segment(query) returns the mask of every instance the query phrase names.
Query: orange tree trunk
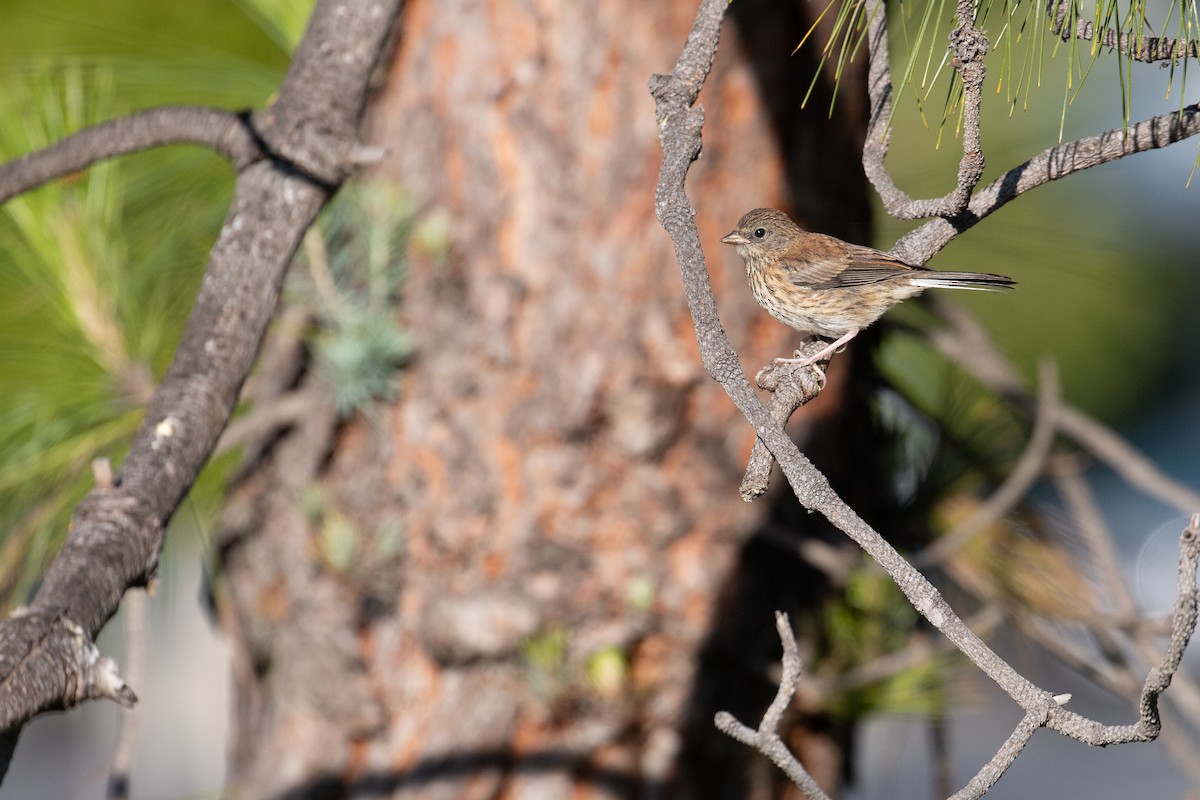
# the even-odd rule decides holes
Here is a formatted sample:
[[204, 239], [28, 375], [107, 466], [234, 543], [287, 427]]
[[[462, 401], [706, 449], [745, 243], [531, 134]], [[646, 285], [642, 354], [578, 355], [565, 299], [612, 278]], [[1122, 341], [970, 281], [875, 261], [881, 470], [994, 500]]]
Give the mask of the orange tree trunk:
[[[769, 608], [732, 620], [747, 539], [768, 521], [769, 503], [745, 505], [736, 492], [753, 433], [701, 367], [669, 241], [654, 219], [653, 195], [660, 154], [647, 78], [671, 68], [693, 19], [692, 3], [492, 3], [419, 0], [404, 7], [394, 62], [374, 110], [371, 138], [391, 151], [381, 170], [450, 225], [447, 253], [413, 256], [397, 312], [416, 347], [396, 402], [337, 427], [326, 403], [274, 444], [236, 487], [228, 509], [221, 616], [238, 652], [231, 790], [235, 796], [300, 798], [317, 796], [470, 797], [759, 796], [777, 781], [739, 745], [721, 741], [710, 723], [715, 707], [756, 715], [771, 694], [767, 660], [739, 664], [720, 656], [729, 626], [749, 630], [772, 661], [777, 651]], [[706, 93], [705, 149], [690, 181], [723, 321], [751, 372], [799, 340], [758, 310], [745, 287], [740, 261], [717, 241], [750, 206], [788, 205], [832, 232], [861, 236], [867, 219], [858, 153], [857, 85], [842, 85], [847, 111], [798, 113], [812, 66], [789, 55], [807, 25], [801, 11], [748, 2], [726, 37]], [[320, 558], [315, 520], [301, 499], [318, 486], [323, 518], [335, 515], [366, 541], [351, 569], [334, 570]], [[836, 411], [839, 392], [830, 390], [807, 414]], [[398, 547], [372, 547], [386, 532]]]

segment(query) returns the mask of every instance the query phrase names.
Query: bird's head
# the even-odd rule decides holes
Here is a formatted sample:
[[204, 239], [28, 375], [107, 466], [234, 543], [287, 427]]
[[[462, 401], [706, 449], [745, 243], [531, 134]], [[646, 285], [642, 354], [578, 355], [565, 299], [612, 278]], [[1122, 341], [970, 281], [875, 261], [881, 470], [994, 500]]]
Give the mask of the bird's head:
[[723, 243], [734, 245], [739, 255], [743, 257], [768, 255], [785, 251], [802, 231], [784, 212], [775, 209], [759, 208], [746, 213], [739, 221], [735, 229], [721, 239]]

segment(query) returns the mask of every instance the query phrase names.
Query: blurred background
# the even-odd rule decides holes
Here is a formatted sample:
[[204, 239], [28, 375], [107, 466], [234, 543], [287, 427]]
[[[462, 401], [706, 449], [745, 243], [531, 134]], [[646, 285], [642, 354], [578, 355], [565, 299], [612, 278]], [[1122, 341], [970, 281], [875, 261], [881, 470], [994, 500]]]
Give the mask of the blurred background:
[[[149, 393], [168, 363], [232, 192], [232, 172], [218, 157], [197, 148], [173, 147], [109, 162], [0, 207], [0, 569], [0, 590], [9, 608], [25, 599], [64, 535], [71, 508], [91, 486], [90, 460], [103, 454], [118, 464]], [[1194, 309], [1200, 273], [1200, 187], [1192, 176], [1197, 146], [1186, 142], [1069, 177], [1020, 198], [948, 246], [930, 266], [1010, 274], [1020, 285], [1009, 297], [953, 297], [983, 320], [999, 347], [1033, 383], [1038, 358], [1058, 364], [1064, 399], [1114, 426], [1175, 478], [1192, 487], [1200, 484], [1200, 320]], [[311, 4], [266, 0], [155, 3], [7, 0], [0, 35], [0, 159], [9, 160], [78, 129], [140, 108], [175, 103], [261, 109], [279, 84]], [[212, 622], [206, 581], [224, 485], [236, 462], [228, 454], [214, 461], [176, 516], [164, 552], [159, 594], [149, 601], [148, 660], [142, 684], [133, 797], [217, 797], [223, 784], [231, 688], [229, 647]], [[1063, 82], [1070, 58], [1065, 49], [1046, 60], [1040, 86], [1019, 97], [1013, 114], [1006, 84], [986, 97], [983, 135], [990, 179], [1058, 141], [1121, 126], [1122, 84], [1112, 59], [1100, 61], [1064, 111]], [[1094, 750], [1043, 731], [990, 796], [1127, 796], [1131, 785], [1157, 796], [1181, 796], [1192, 786], [1159, 744]], [[27, 728], [0, 797], [102, 797], [123, 712], [108, 704], [91, 704], [68, 714], [44, 716]], [[1131, 490], [1103, 467], [1088, 472], [1139, 598], [1150, 612], [1163, 614], [1173, 598], [1176, 543], [1186, 517]], [[884, 703], [864, 714], [855, 730], [857, 775], [846, 797], [927, 798], [934, 790], [928, 767], [932, 735], [924, 714], [905, 714]], [[882, 333], [876, 364], [907, 405], [966, 437], [977, 388], [901, 324]], [[889, 165], [900, 186], [916, 197], [947, 192], [958, 160], [953, 119], [942, 129], [940, 100], [919, 108], [912, 90], [898, 99]], [[1019, 716], [984, 680], [959, 665], [946, 722], [956, 785], [967, 779], [1006, 736]], [[1056, 691], [1074, 692], [1073, 708], [1113, 723], [1132, 720], [1132, 706], [1059, 666], [1033, 646], [1010, 642], [1017, 663]], [[1194, 93], [1160, 68], [1133, 69], [1131, 120], [1169, 111]], [[911, 226], [891, 220], [875, 206], [870, 244], [885, 249]], [[123, 661], [123, 620], [119, 615], [100, 637], [103, 651]], [[1043, 491], [1032, 503], [1051, 522], [1067, 513], [1052, 493]], [[894, 311], [895, 322], [928, 325], [929, 312], [915, 306]], [[776, 200], [742, 184], [745, 208]], [[732, 254], [711, 248], [710, 259], [737, 273]], [[706, 245], [734, 220], [709, 220]], [[893, 29], [893, 62], [908, 59]], [[988, 86], [997, 85], [1004, 68], [995, 65]], [[814, 103], [804, 113], [823, 116], [827, 110]], [[692, 200], [704, 212], [705, 196], [697, 191]], [[648, 103], [635, 113], [653, 119]]]

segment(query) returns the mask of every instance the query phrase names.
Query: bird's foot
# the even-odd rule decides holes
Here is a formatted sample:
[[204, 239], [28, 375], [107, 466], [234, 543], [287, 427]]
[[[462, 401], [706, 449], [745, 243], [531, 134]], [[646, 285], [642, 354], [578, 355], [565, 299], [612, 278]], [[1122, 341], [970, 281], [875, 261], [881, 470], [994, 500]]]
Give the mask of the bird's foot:
[[813, 366], [827, 354], [819, 353], [815, 356], [804, 356], [801, 350], [796, 350], [791, 358], [778, 357], [773, 360], [776, 365], [789, 364], [799, 366]]
[[800, 351], [796, 350], [793, 358], [776, 358], [772, 361], [775, 366], [788, 365], [811, 367], [816, 374], [819, 388], [823, 389], [828, 381], [825, 372], [817, 363], [826, 354], [818, 354], [817, 358], [809, 357], [803, 357]]

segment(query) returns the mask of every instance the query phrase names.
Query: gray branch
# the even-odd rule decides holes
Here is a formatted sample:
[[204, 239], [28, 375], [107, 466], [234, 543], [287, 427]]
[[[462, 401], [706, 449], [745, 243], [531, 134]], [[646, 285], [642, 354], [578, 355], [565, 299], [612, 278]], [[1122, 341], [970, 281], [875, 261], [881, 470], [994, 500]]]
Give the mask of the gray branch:
[[1151, 117], [1124, 129], [1119, 128], [1049, 148], [1022, 164], [1009, 170], [976, 193], [963, 213], [951, 218], [936, 218], [928, 221], [901, 238], [892, 249], [893, 254], [911, 263], [924, 263], [955, 237], [1021, 194], [1054, 180], [1131, 155], [1164, 147], [1200, 133], [1200, 104], [1193, 104], [1178, 111]]
[[[978, 638], [925, 578], [833, 492], [827, 480], [795, 446], [778, 421], [755, 394], [719, 321], [693, 209], [684, 188], [690, 165], [700, 155], [703, 109], [694, 104], [714, 59], [726, 0], [702, 0], [693, 29], [671, 75], [655, 75], [650, 82], [664, 157], [656, 190], [656, 214], [673, 241], [704, 367], [751, 423], [762, 443], [778, 463], [801, 504], [822, 515], [866, 551], [890, 575], [916, 609], [1025, 711], [1025, 719], [997, 754], [956, 797], [979, 797], [999, 778], [1037, 727], [1048, 727], [1093, 745], [1152, 740], [1160, 731], [1156, 701], [1171, 679], [1196, 623], [1196, 564], [1200, 543], [1199, 519], [1181, 537], [1179, 593], [1170, 642], [1160, 664], [1147, 677], [1136, 724], [1109, 727], [1062, 709], [1069, 698], [1043, 690], [1021, 675]], [[776, 699], [757, 732], [745, 727], [728, 715], [718, 717], [718, 727], [773, 758], [811, 798], [823, 795], [775, 735], [781, 710], [790, 700], [800, 668], [786, 672]]]
[[[942, 198], [913, 200], [897, 186], [884, 164], [889, 145], [894, 93], [889, 59], [888, 30], [883, 0], [874, 0], [869, 13], [868, 44], [869, 55], [868, 86], [871, 108], [863, 156], [864, 169], [889, 214], [899, 219], [933, 218], [898, 240], [890, 252], [909, 263], [924, 264], [949, 241], [1024, 192], [1048, 182], [1126, 156], [1166, 146], [1200, 133], [1200, 103], [1051, 148], [1015, 167], [977, 192], [984, 165], [980, 133], [979, 104], [984, 73], [982, 59], [989, 43], [984, 35], [973, 25], [972, 0], [960, 0], [957, 5], [958, 26], [951, 35], [954, 56], [952, 63], [964, 85], [963, 152], [954, 189]], [[1158, 55], [1149, 61], [1172, 57], [1161, 53], [1177, 52], [1195, 56], [1196, 44], [1164, 39], [1132, 40], [1119, 36], [1113, 43], [1124, 51]], [[1066, 0], [1050, 0], [1050, 11], [1061, 15]], [[1105, 32], [1105, 45], [1116, 33]], [[1090, 23], [1080, 25], [1091, 31]]]
[[952, 64], [963, 82], [964, 95], [962, 151], [955, 188], [942, 198], [914, 200], [897, 186], [884, 164], [889, 145], [893, 97], [885, 7], [883, 0], [874, 0], [869, 13], [868, 43], [869, 55], [868, 83], [871, 111], [864, 143], [863, 162], [865, 173], [879, 195], [888, 213], [897, 219], [915, 219], [933, 216], [956, 216], [963, 212], [984, 171], [985, 164], [980, 134], [980, 106], [986, 69], [983, 60], [990, 46], [986, 36], [974, 24], [974, 0], [957, 0], [958, 27], [950, 35], [953, 52]]
[[96, 125], [73, 134], [50, 146], [0, 166], [0, 203], [52, 180], [84, 169], [102, 160], [171, 144], [193, 144], [208, 147], [229, 161], [239, 171], [262, 156], [259, 143], [248, 127], [248, 115], [239, 115], [226, 110], [191, 106], [170, 106], [147, 110]]
[[[797, 409], [817, 396], [823, 385], [820, 372], [809, 366], [798, 366], [794, 364], [771, 364], [760, 370], [756, 377], [756, 382], [760, 388], [772, 393], [768, 407], [772, 417], [780, 426], [785, 425]], [[755, 440], [739, 492], [745, 501], [750, 502], [764, 494], [768, 489], [770, 475], [774, 460], [766, 446], [761, 440]], [[825, 348], [825, 341], [815, 340], [804, 345], [796, 352], [799, 357], [811, 356]], [[823, 368], [831, 354], [817, 364], [818, 368]]]
[[810, 800], [830, 800], [828, 796], [788, 749], [779, 732], [783, 715], [794, 697], [802, 672], [802, 665], [797, 643], [787, 615], [776, 611], [776, 626], [783, 645], [782, 667], [783, 671], [775, 698], [764, 715], [757, 729], [748, 727], [726, 712], [718, 712], [714, 721], [717, 728], [724, 733], [754, 748], [771, 759]]
[[[127, 703], [133, 699], [106, 658], [82, 662], [79, 656], [94, 652], [94, 636], [116, 611], [125, 589], [147, 584], [155, 574], [166, 524], [206, 462], [225, 427], [275, 309], [286, 269], [311, 222], [337, 185], [347, 177], [363, 151], [356, 137], [372, 73], [384, 49], [400, 0], [319, 0], [274, 106], [250, 117], [268, 158], [253, 160], [239, 173], [234, 200], [209, 260], [204, 280], [171, 365], [154, 394], [128, 454], [110, 486], [99, 486], [77, 507], [66, 542], [50, 566], [31, 604], [0, 624], [0, 753], [10, 753], [23, 723], [42, 711], [70, 707], [92, 697], [109, 696]], [[146, 113], [84, 132], [47, 151], [15, 162], [4, 171], [8, 187], [29, 187], [63, 169], [134, 149], [116, 144], [111, 136], [122, 131], [144, 147], [169, 140], [213, 143], [229, 133], [232, 114], [175, 110]], [[200, 121], [189, 137], [178, 126], [191, 112]]]
[[[1051, 32], [1065, 42], [1075, 39], [1083, 41], [1096, 42], [1102, 46], [1114, 49], [1123, 56], [1144, 63], [1183, 61], [1188, 58], [1198, 58], [1198, 41], [1166, 37], [1136, 36], [1106, 27], [1098, 31], [1095, 23], [1080, 18], [1079, 9], [1075, 9], [1075, 21], [1073, 26], [1068, 24], [1074, 0], [1051, 0], [1047, 4], [1047, 10], [1052, 18]], [[1136, 5], [1130, 13], [1138, 13]], [[1146, 12], [1143, 6], [1141, 12]]]

